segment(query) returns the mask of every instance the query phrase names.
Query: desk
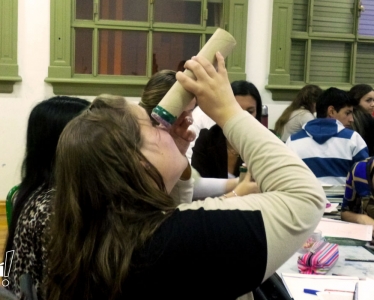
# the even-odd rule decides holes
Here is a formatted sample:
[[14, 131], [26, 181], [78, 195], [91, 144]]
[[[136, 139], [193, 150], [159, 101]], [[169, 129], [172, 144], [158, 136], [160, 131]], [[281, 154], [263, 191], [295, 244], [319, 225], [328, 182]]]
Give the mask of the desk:
[[[350, 276], [355, 276], [361, 278], [366, 277], [374, 279], [374, 263], [354, 262], [345, 262], [345, 258], [351, 257], [352, 258], [356, 258], [361, 254], [363, 259], [372, 259], [373, 257], [374, 251], [365, 248], [360, 246], [343, 246], [339, 245], [339, 259], [331, 270], [326, 275], [336, 274], [346, 274]], [[302, 254], [296, 253], [279, 268], [275, 274], [274, 274], [267, 280], [256, 290], [253, 293], [255, 300], [268, 300], [272, 299], [283, 300], [292, 300], [283, 284], [281, 277], [281, 273], [298, 273], [297, 262], [297, 257]]]
[[[359, 246], [345, 246], [339, 245], [339, 257], [332, 269], [328, 271], [327, 275], [338, 274], [343, 274], [348, 276], [352, 276], [362, 278], [369, 278], [374, 279], [374, 263], [362, 262], [353, 262], [345, 261], [345, 258], [373, 259], [374, 258], [373, 254], [363, 247]], [[300, 254], [296, 252], [289, 260], [278, 269], [276, 273], [281, 277], [281, 273], [298, 273], [297, 263], [297, 259]]]

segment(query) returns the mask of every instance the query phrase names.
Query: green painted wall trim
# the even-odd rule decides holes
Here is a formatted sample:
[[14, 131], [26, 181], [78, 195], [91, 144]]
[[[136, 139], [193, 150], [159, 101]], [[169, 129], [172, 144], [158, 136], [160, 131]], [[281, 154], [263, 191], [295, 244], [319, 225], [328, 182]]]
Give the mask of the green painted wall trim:
[[12, 93], [13, 91], [13, 87], [16, 81], [11, 80], [7, 81], [2, 81], [0, 78], [0, 93]]
[[0, 93], [12, 93], [14, 83], [22, 79], [18, 76], [17, 53], [17, 34], [18, 0], [1, 0], [0, 3], [0, 69]]
[[246, 79], [246, 74], [241, 72], [236, 73], [234, 72], [228, 72], [228, 75], [230, 82], [238, 80], [246, 80], [247, 78]]
[[[295, 98], [297, 94], [305, 84], [303, 83], [299, 83], [301, 84], [287, 85], [274, 85], [268, 84], [270, 85], [265, 86], [266, 89], [271, 91], [272, 93], [272, 99], [275, 101], [291, 101]], [[317, 84], [324, 90], [329, 88], [332, 87], [332, 86], [345, 91], [349, 91], [353, 86], [354, 85], [347, 84], [339, 85], [332, 83], [331, 84], [327, 83], [320, 83], [322, 84]]]
[[52, 83], [53, 89], [54, 94], [59, 95], [79, 95], [96, 96], [104, 93], [117, 95], [121, 95], [125, 97], [140, 97], [145, 85], [117, 84], [88, 83], [66, 82], [61, 83], [59, 82]]

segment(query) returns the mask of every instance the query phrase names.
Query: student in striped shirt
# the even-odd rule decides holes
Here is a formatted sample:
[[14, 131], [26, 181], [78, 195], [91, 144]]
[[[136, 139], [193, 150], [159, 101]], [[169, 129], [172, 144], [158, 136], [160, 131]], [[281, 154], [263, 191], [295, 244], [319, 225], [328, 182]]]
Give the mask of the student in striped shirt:
[[343, 186], [345, 183], [346, 176], [354, 163], [369, 157], [367, 146], [361, 136], [356, 132], [349, 128], [353, 122], [353, 110], [354, 102], [345, 91], [332, 87], [323, 92], [317, 100], [316, 105], [317, 118], [306, 123], [301, 131], [290, 136], [286, 143], [306, 164], [312, 171], [322, 184], [337, 185]]

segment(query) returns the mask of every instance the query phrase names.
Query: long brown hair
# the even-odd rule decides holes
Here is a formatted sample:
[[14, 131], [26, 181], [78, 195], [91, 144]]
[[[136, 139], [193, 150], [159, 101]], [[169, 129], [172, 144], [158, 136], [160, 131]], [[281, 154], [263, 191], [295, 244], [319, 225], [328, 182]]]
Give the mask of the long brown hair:
[[51, 233], [52, 241], [50, 245], [47, 290], [47, 299], [114, 299], [121, 294], [121, 287], [129, 272], [136, 267], [132, 258], [133, 254], [142, 247], [158, 227], [175, 210], [175, 205], [171, 197], [167, 195], [164, 183], [161, 175], [139, 151], [142, 143], [140, 127], [132, 108], [123, 97], [106, 95], [101, 95], [94, 100], [90, 108], [66, 126], [62, 134], [57, 148], [56, 169], [56, 197], [53, 208], [54, 215], [51, 221]]
[[274, 130], [277, 135], [281, 136], [283, 132], [284, 127], [289, 120], [290, 116], [291, 116], [292, 112], [302, 107], [314, 114], [314, 105], [318, 97], [322, 94], [322, 90], [319, 86], [315, 85], [305, 85], [299, 92], [295, 98], [278, 119], [275, 124], [275, 128]]

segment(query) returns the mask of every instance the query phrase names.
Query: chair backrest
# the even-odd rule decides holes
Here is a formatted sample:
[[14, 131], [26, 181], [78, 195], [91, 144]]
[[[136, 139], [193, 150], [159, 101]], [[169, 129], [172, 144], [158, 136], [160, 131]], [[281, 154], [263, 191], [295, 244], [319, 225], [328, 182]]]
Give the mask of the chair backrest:
[[10, 225], [11, 221], [12, 212], [13, 206], [13, 201], [15, 197], [17, 190], [18, 192], [19, 185], [15, 185], [17, 186], [12, 187], [8, 193], [6, 199], [6, 211], [8, 227]]
[[5, 288], [1, 285], [0, 286], [0, 299], [5, 300], [19, 300], [19, 298], [11, 292]]
[[19, 281], [20, 285], [21, 297], [22, 300], [38, 300], [38, 299], [35, 287], [33, 284], [33, 281], [31, 275], [27, 273], [21, 275]]

